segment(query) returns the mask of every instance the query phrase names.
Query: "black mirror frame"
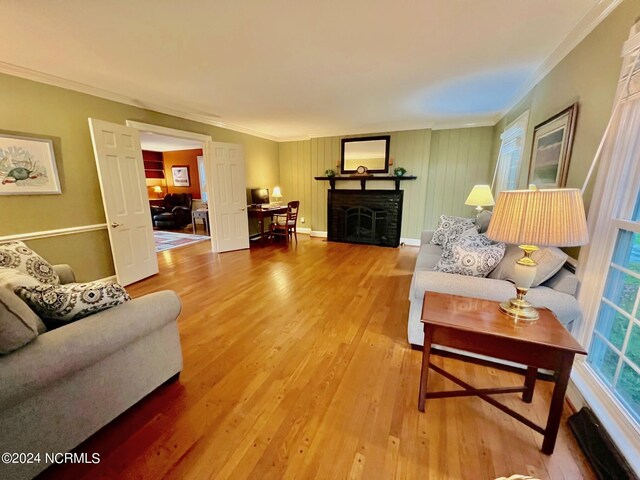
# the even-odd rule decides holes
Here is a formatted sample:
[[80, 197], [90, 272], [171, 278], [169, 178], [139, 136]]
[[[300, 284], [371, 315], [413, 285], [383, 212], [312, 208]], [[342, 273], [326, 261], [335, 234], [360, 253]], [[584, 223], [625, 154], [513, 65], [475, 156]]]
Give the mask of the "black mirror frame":
[[342, 174], [356, 173], [356, 170], [348, 170], [344, 169], [345, 161], [344, 157], [345, 153], [345, 144], [348, 142], [359, 142], [364, 141], [385, 140], [386, 147], [385, 150], [385, 165], [384, 169], [380, 169], [368, 170], [367, 173], [388, 173], [389, 169], [390, 136], [391, 135], [384, 135], [380, 136], [365, 137], [343, 138], [341, 141], [341, 153], [340, 168]]

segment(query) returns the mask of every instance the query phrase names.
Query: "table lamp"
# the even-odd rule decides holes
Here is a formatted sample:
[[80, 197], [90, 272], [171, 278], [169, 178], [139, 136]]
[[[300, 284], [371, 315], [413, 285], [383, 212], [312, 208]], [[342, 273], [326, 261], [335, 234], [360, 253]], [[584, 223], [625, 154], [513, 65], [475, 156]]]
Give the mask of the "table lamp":
[[274, 204], [278, 205], [280, 200], [283, 196], [281, 192], [281, 190], [279, 186], [275, 186], [273, 190], [272, 197], [275, 199]]
[[484, 206], [491, 206], [495, 205], [494, 199], [489, 185], [475, 185], [472, 189], [465, 202], [465, 205], [475, 206], [477, 214], [481, 213]]
[[161, 186], [154, 186], [153, 188], [153, 192], [156, 193], [158, 198], [160, 198], [163, 192]]
[[500, 310], [514, 319], [532, 321], [539, 318], [539, 314], [531, 304], [524, 298], [532, 284], [537, 271], [537, 265], [531, 255], [542, 246], [554, 246], [559, 247], [580, 246], [588, 243], [588, 233], [582, 196], [579, 189], [551, 189], [543, 190], [501, 191], [487, 231], [487, 237], [492, 240], [513, 244], [518, 244], [525, 254], [516, 262], [514, 276], [516, 296], [500, 305]]

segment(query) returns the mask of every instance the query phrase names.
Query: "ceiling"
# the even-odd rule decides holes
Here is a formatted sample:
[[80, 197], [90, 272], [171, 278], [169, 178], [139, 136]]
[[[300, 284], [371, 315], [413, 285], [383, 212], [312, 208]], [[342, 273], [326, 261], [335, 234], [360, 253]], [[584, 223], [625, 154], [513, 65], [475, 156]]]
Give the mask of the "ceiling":
[[0, 44], [0, 70], [126, 102], [279, 140], [342, 134], [492, 124], [544, 73], [590, 31], [620, 0], [274, 0], [267, 2], [251, 0], [183, 0], [179, 2], [151, 0], [41, 0], [37, 1], [1, 0], [3, 40]]
[[151, 132], [140, 132], [140, 136], [141, 146], [143, 150], [160, 152], [177, 151], [193, 149], [202, 149], [203, 147], [202, 142], [156, 134]]

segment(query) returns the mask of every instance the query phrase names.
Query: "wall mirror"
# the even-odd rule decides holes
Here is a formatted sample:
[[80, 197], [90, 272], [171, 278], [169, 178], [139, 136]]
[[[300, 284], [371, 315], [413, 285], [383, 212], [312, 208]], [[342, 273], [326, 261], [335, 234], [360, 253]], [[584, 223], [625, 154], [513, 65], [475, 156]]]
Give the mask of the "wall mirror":
[[360, 166], [365, 167], [369, 173], [387, 173], [389, 168], [389, 153], [390, 135], [385, 136], [349, 138], [342, 139], [341, 148], [341, 173], [356, 173]]

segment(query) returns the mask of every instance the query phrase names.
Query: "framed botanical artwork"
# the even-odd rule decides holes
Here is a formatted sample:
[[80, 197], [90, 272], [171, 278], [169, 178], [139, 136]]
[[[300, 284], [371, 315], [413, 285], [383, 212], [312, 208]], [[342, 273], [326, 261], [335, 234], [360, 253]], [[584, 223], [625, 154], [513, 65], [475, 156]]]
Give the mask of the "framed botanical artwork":
[[578, 109], [578, 103], [574, 104], [535, 127], [533, 137], [533, 144], [527, 184], [533, 184], [540, 188], [564, 188], [566, 184], [576, 124]]
[[26, 137], [4, 134], [0, 134], [0, 195], [18, 195], [61, 194], [61, 189], [57, 171], [52, 139], [46, 139]]
[[190, 183], [189, 168], [188, 166], [172, 166], [172, 173], [174, 186], [179, 187], [190, 187]]

